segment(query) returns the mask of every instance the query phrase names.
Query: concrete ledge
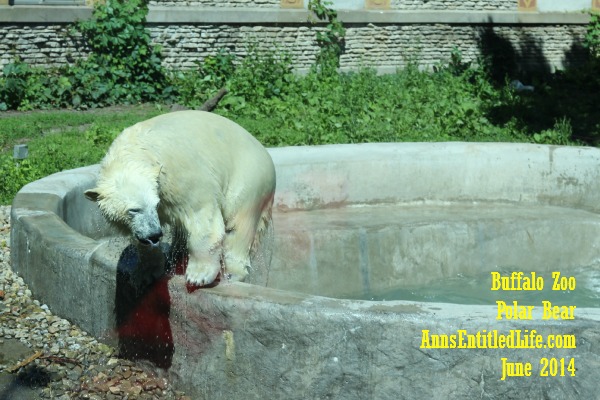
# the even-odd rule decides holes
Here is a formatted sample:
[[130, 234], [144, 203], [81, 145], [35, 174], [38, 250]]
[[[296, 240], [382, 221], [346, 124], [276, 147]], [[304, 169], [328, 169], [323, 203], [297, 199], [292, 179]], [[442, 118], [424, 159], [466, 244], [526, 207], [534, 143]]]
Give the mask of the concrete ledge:
[[[415, 11], [390, 11], [340, 10], [338, 15], [343, 22], [349, 24], [439, 24], [550, 24], [588, 24], [590, 15], [583, 13], [563, 13], [559, 12], [537, 13], [525, 13], [502, 11], [489, 12], [485, 11], [441, 11], [437, 10]], [[306, 24], [310, 14], [307, 10], [279, 9], [216, 8], [190, 7], [151, 7], [147, 20], [151, 24], [279, 24]], [[0, 23], [37, 23], [42, 24], [67, 23], [90, 17], [93, 8], [80, 6], [0, 6]]]
[[44, 24], [71, 23], [78, 20], [87, 19], [92, 15], [92, 7], [72, 6], [0, 6], [0, 23], [31, 23]]
[[[341, 10], [337, 14], [344, 23], [361, 24], [371, 23], [384, 24], [432, 24], [436, 23], [459, 24], [585, 24], [589, 21], [589, 15], [581, 13], [523, 13], [499, 11], [495, 12], [445, 11], [434, 10], [428, 11], [371, 11]], [[234, 24], [277, 23], [306, 24], [311, 14], [306, 10], [291, 10], [275, 9], [271, 10], [243, 9], [191, 9], [187, 7], [152, 7], [148, 17], [148, 23], [229, 23]]]

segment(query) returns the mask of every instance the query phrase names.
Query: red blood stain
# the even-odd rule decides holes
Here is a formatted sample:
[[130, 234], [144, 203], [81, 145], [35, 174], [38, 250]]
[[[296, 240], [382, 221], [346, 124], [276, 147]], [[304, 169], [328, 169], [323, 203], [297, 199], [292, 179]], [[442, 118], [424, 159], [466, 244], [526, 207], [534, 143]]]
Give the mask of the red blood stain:
[[119, 338], [119, 350], [122, 357], [133, 359], [145, 359], [151, 361], [157, 366], [165, 369], [170, 367], [174, 349], [173, 340], [169, 318], [171, 302], [168, 287], [169, 276], [164, 276], [156, 281], [144, 294], [135, 298], [131, 305], [131, 310], [120, 323], [117, 330]]

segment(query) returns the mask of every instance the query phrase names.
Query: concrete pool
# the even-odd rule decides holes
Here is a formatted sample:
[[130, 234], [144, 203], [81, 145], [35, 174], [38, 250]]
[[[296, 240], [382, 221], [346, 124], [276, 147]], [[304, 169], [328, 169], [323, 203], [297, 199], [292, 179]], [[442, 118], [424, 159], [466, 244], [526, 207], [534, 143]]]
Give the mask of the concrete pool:
[[[587, 286], [592, 296], [600, 291], [593, 277], [578, 277], [579, 271], [597, 271], [600, 265], [600, 150], [593, 148], [490, 143], [391, 143], [270, 149], [277, 171], [272, 262], [247, 283], [222, 283], [213, 288], [187, 292], [182, 275], [162, 275], [161, 255], [140, 254], [103, 221], [95, 205], [84, 198], [82, 192], [95, 184], [97, 165], [55, 174], [23, 187], [12, 204], [11, 264], [42, 302], [94, 335], [119, 346], [124, 355], [148, 359], [167, 371], [175, 384], [193, 397], [222, 399], [242, 398], [438, 399], [461, 398], [596, 398], [600, 369], [600, 307], [576, 307], [572, 320], [561, 309], [576, 304], [568, 292], [548, 311], [542, 302], [516, 304], [515, 290], [497, 290], [497, 299], [507, 306], [404, 300], [379, 301], [355, 300], [391, 290], [428, 285], [460, 276], [469, 277], [499, 271], [509, 278], [513, 272], [571, 275], [578, 281], [573, 293]], [[520, 341], [521, 348], [493, 348], [497, 340]], [[462, 338], [474, 348], [446, 348]], [[553, 281], [546, 277], [541, 294], [551, 293]], [[527, 375], [530, 362], [531, 376], [503, 376], [515, 371]], [[541, 348], [522, 348], [538, 339]], [[490, 293], [491, 277], [481, 291]], [[566, 348], [551, 348], [559, 339]]]

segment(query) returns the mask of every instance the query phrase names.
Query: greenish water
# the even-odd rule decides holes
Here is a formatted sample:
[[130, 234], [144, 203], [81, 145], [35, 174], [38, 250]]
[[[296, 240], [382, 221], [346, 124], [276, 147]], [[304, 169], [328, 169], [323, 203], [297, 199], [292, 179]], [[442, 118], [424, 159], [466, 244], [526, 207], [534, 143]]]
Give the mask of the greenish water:
[[[551, 290], [555, 280], [551, 272], [536, 272], [536, 276], [542, 277], [544, 285], [542, 290], [495, 290], [491, 290], [492, 284], [492, 277], [489, 272], [475, 277], [459, 276], [437, 280], [425, 286], [400, 288], [381, 292], [375, 292], [353, 297], [357, 299], [380, 301], [405, 300], [409, 301], [449, 303], [462, 304], [495, 305], [497, 300], [501, 300], [512, 306], [512, 301], [517, 301], [522, 305], [530, 304], [535, 305], [539, 304], [543, 301], [549, 301], [556, 305], [573, 305], [579, 307], [600, 307], [600, 266], [595, 266], [559, 271], [562, 278], [574, 277], [576, 285], [574, 290]], [[524, 277], [531, 277], [531, 271], [524, 270], [519, 268], [509, 269], [498, 270], [503, 277], [510, 277], [512, 272], [524, 272]]]

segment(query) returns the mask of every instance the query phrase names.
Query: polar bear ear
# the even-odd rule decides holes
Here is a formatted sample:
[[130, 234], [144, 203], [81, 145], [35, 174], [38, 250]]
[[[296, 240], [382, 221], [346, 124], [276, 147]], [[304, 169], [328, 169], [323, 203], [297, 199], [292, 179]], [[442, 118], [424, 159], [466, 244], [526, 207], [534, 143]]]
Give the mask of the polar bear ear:
[[85, 197], [89, 200], [96, 202], [99, 200], [100, 194], [97, 188], [95, 189], [86, 190], [84, 193]]

